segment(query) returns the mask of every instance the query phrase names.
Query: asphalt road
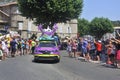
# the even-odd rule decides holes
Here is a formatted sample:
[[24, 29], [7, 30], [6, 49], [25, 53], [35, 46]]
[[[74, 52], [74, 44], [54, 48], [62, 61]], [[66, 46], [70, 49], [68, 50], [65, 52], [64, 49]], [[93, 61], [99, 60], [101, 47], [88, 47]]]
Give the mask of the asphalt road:
[[120, 69], [118, 69], [106, 66], [102, 64], [97, 64], [88, 62], [84, 62], [79, 60], [75, 60], [74, 58], [69, 58], [66, 52], [65, 51], [61, 51], [61, 61], [59, 63], [43, 62], [36, 63], [32, 62], [33, 58], [33, 56], [32, 55], [18, 56], [14, 58], [8, 58], [7, 60], [3, 61], [0, 62], [0, 80], [120, 80]]

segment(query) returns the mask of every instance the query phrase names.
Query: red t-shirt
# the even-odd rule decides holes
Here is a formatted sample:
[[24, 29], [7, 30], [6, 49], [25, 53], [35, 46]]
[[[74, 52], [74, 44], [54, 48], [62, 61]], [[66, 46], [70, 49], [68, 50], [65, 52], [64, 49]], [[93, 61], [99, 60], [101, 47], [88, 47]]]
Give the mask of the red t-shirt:
[[117, 60], [120, 60], [120, 50], [118, 50], [117, 53], [117, 58], [116, 56]]
[[32, 46], [32, 40], [28, 40], [29, 46]]
[[97, 41], [96, 46], [97, 51], [101, 51], [102, 49], [102, 44], [98, 42]]

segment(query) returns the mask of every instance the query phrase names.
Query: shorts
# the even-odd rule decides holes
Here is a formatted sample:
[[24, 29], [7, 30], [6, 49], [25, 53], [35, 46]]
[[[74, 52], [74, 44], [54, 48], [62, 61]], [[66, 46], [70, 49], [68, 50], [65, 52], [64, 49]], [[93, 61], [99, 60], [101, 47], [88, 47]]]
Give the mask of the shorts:
[[95, 49], [91, 49], [93, 50], [90, 50], [90, 54], [95, 54]]
[[76, 52], [78, 50], [76, 49], [72, 49], [72, 52]]
[[87, 54], [87, 49], [83, 48], [82, 47], [82, 52], [83, 54]]
[[70, 46], [68, 46], [67, 49], [68, 52], [71, 52], [72, 50]]
[[17, 49], [13, 48], [12, 47], [11, 52], [16, 52], [16, 50]]
[[97, 51], [96, 54], [98, 56], [100, 56], [101, 52], [102, 51]]
[[81, 48], [77, 48], [77, 51], [80, 52], [83, 50]]

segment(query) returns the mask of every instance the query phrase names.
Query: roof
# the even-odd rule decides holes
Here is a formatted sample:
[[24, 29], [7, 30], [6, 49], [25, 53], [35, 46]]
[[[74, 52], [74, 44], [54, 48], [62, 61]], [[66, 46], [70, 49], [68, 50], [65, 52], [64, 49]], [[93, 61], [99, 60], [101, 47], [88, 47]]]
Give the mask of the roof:
[[113, 28], [115, 29], [120, 29], [120, 26], [116, 26], [116, 27]]
[[1, 4], [0, 7], [3, 7], [13, 5], [18, 3], [16, 2], [8, 2], [10, 3]]

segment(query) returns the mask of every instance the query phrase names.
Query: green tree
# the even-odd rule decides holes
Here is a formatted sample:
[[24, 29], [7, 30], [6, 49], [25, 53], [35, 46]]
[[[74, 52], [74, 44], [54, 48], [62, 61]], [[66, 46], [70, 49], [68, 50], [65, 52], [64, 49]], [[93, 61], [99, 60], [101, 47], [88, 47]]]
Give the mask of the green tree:
[[81, 36], [89, 34], [89, 23], [90, 25], [89, 21], [83, 18], [84, 19], [78, 19], [78, 32], [80, 35]]
[[83, 2], [83, 0], [18, 0], [19, 9], [23, 17], [24, 15], [25, 17], [30, 19], [34, 19], [35, 23], [38, 24], [42, 24], [46, 25], [44, 24], [48, 25], [56, 23], [69, 21], [69, 20], [78, 18], [79, 17], [81, 12], [82, 12]]
[[89, 31], [91, 35], [92, 35], [99, 39], [105, 34], [108, 33], [112, 33], [114, 31], [113, 26], [111, 22], [108, 18], [102, 18], [104, 17], [99, 18], [95, 17], [91, 22], [90, 27], [90, 31]]

